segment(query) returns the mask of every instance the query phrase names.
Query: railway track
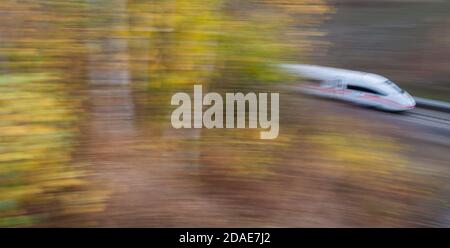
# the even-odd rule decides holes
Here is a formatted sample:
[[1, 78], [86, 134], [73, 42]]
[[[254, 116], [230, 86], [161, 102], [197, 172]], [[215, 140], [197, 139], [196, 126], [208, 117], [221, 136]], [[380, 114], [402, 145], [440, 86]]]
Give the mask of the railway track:
[[422, 107], [418, 107], [414, 109], [404, 113], [405, 117], [406, 120], [413, 121], [416, 123], [429, 126], [437, 127], [441, 128], [450, 129], [450, 113], [443, 111], [434, 110], [428, 109]]

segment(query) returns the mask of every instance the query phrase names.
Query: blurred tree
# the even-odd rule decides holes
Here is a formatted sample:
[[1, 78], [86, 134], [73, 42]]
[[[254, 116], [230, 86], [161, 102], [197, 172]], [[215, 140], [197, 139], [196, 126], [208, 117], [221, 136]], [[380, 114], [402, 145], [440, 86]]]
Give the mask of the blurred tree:
[[[211, 87], [244, 87], [282, 81], [285, 76], [279, 73], [275, 66], [278, 62], [301, 55], [311, 44], [310, 36], [317, 35], [312, 29], [330, 10], [324, 1], [292, 1], [178, 0], [157, 1], [153, 0], [70, 0], [66, 1], [44, 0], [3, 0], [0, 9], [0, 42], [0, 69], [3, 74], [0, 78], [0, 105], [2, 112], [0, 150], [0, 226], [34, 225], [42, 221], [102, 210], [105, 195], [90, 185], [84, 159], [73, 156], [81, 139], [80, 124], [88, 112], [92, 112], [88, 134], [97, 133], [86, 141], [95, 144], [94, 139], [98, 139], [109, 145], [135, 132], [134, 118], [135, 98], [133, 88], [147, 87], [178, 90], [198, 83]], [[246, 155], [243, 151], [236, 159], [241, 162], [235, 167], [245, 171], [266, 170], [261, 167], [245, 167], [250, 159], [241, 159]], [[167, 108], [167, 99], [152, 95], [152, 107], [159, 109]], [[265, 155], [265, 149], [259, 149], [253, 157]], [[295, 23], [293, 16], [301, 16], [302, 23]], [[298, 25], [306, 28], [301, 32], [294, 31]], [[223, 136], [228, 140], [237, 138], [233, 136]], [[264, 164], [266, 160], [260, 159], [257, 164]], [[149, 115], [154, 121], [158, 116]], [[110, 138], [112, 133], [118, 136]]]
[[[305, 16], [303, 24], [295, 24], [306, 26], [319, 22], [330, 9], [326, 4], [320, 1], [311, 2], [306, 0], [300, 1], [256, 1], [242, 2], [218, 0], [145, 1], [133, 0], [129, 3], [130, 12], [131, 32], [132, 37], [140, 37], [139, 41], [135, 42], [135, 49], [136, 58], [141, 58], [138, 62], [146, 61], [149, 69], [144, 71], [150, 78], [150, 86], [162, 86], [191, 85], [197, 83], [209, 84], [214, 83], [231, 84], [238, 86], [249, 83], [258, 84], [268, 82], [279, 82], [284, 76], [280, 74], [274, 65], [292, 56], [295, 48], [307, 46], [308, 42], [304, 33], [302, 39], [291, 32], [293, 25], [291, 13]], [[143, 54], [141, 49], [143, 44], [147, 43]], [[290, 12], [279, 10], [288, 8]]]
[[17, 1], [7, 0], [2, 2], [0, 21], [3, 25], [0, 28], [2, 34], [0, 38], [1, 69], [4, 73], [0, 77], [1, 94], [0, 99], [1, 114], [0, 131], [1, 135], [0, 146], [0, 226], [27, 226], [76, 214], [99, 211], [103, 208], [102, 202], [104, 195], [97, 190], [90, 188], [90, 183], [86, 180], [87, 172], [84, 161], [74, 159], [72, 155], [78, 142], [80, 117], [83, 113], [82, 108], [83, 97], [74, 94], [84, 87], [82, 81], [83, 59], [85, 52], [82, 29], [86, 20], [83, 10], [86, 6], [84, 1]]

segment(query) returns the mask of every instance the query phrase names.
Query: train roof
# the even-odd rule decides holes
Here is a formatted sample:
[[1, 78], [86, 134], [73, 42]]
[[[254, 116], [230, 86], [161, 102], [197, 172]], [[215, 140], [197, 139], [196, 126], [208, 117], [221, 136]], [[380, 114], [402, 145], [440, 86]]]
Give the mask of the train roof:
[[377, 74], [351, 70], [329, 67], [314, 65], [303, 64], [299, 65], [293, 65], [285, 64], [287, 65], [282, 65], [282, 67], [291, 71], [300, 73], [303, 75], [315, 78], [318, 78], [322, 77], [327, 78], [333, 77], [334, 78], [356, 78], [361, 79], [367, 82], [374, 83], [382, 83], [388, 80], [388, 79], [382, 76]]

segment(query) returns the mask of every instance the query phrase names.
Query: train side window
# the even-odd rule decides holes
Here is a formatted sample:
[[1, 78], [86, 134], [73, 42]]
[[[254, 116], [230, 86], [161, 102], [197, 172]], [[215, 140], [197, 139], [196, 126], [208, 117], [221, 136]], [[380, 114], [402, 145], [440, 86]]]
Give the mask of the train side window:
[[352, 90], [368, 93], [372, 94], [381, 95], [386, 95], [378, 91], [368, 88], [360, 86], [351, 85], [347, 85], [347, 89]]

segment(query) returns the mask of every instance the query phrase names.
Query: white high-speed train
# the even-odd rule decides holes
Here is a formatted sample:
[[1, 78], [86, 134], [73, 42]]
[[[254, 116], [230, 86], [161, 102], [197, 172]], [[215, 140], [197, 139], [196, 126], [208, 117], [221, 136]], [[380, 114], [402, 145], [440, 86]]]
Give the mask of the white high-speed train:
[[285, 64], [281, 67], [293, 73], [298, 74], [305, 78], [310, 80], [308, 83], [301, 87], [304, 92], [315, 95], [348, 101], [362, 105], [374, 107], [389, 111], [403, 111], [415, 108], [415, 100], [405, 91], [399, 87], [393, 82], [382, 76], [375, 74], [349, 70], [320, 66], [314, 65], [292, 64]]

